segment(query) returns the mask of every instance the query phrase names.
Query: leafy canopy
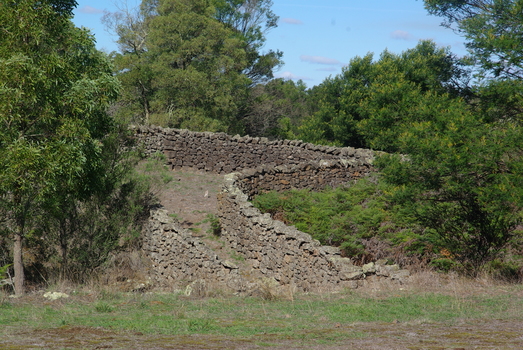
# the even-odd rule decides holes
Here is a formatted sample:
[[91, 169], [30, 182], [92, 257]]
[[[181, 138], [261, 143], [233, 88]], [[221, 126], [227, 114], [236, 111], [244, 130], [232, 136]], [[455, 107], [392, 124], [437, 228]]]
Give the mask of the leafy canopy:
[[319, 102], [319, 110], [306, 121], [301, 128], [301, 137], [310, 142], [378, 149], [388, 151], [395, 151], [399, 150], [398, 139], [404, 126], [408, 123], [433, 119], [440, 109], [464, 108], [458, 97], [460, 89], [457, 83], [464, 74], [460, 67], [459, 63], [447, 49], [437, 48], [433, 42], [421, 41], [415, 48], [398, 55], [385, 51], [377, 61], [373, 61], [373, 54], [354, 58], [339, 76], [328, 79], [313, 91], [314, 96]]
[[[0, 1], [0, 106], [0, 219], [2, 223], [2, 234], [14, 239], [13, 255], [16, 294], [24, 292], [24, 268], [22, 258], [22, 246], [26, 242], [51, 251], [58, 249], [58, 254], [51, 254], [43, 259], [61, 256], [62, 271], [66, 271], [74, 240], [88, 241], [91, 245], [82, 245], [81, 254], [88, 255], [93, 244], [102, 243], [106, 237], [117, 240], [102, 229], [88, 239], [79, 228], [78, 214], [92, 213], [88, 218], [84, 217], [82, 225], [88, 222], [92, 231], [97, 227], [96, 220], [110, 216], [106, 201], [97, 199], [114, 199], [115, 193], [122, 198], [126, 196], [122, 183], [125, 170], [120, 168], [123, 153], [119, 146], [120, 140], [115, 123], [105, 112], [116, 96], [121, 85], [112, 73], [112, 68], [107, 57], [95, 49], [94, 38], [87, 30], [74, 27], [71, 21], [71, 12], [77, 2], [71, 1]], [[101, 258], [106, 257], [108, 252], [104, 250]], [[102, 250], [106, 248], [101, 246], [93, 248]]]
[[452, 28], [465, 37], [467, 49], [481, 68], [495, 77], [523, 79], [523, 49], [521, 45], [521, 41], [523, 30], [523, 0], [424, 0], [426, 9], [432, 14], [446, 18], [444, 25]]
[[276, 25], [277, 18], [270, 9], [272, 2], [267, 0], [212, 0], [163, 0], [159, 1], [143, 1], [139, 13], [125, 11], [105, 15], [105, 23], [119, 35], [119, 41], [122, 52], [114, 55], [118, 76], [122, 82], [124, 92], [118, 111], [122, 118], [128, 120], [196, 130], [244, 132], [241, 121], [246, 109], [245, 104], [252, 86], [272, 78], [273, 69], [280, 64], [281, 52], [260, 52], [265, 40], [264, 34]]

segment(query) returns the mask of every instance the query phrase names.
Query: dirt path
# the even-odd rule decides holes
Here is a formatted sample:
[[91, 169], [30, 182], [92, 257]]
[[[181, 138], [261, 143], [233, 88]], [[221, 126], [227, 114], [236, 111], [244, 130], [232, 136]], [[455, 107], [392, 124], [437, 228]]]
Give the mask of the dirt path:
[[209, 214], [217, 215], [217, 195], [220, 191], [223, 178], [223, 175], [194, 171], [172, 171], [173, 181], [165, 188], [157, 194], [161, 203], [170, 214], [180, 221], [183, 227], [191, 230], [195, 236], [204, 236], [209, 228], [209, 222], [205, 222]]

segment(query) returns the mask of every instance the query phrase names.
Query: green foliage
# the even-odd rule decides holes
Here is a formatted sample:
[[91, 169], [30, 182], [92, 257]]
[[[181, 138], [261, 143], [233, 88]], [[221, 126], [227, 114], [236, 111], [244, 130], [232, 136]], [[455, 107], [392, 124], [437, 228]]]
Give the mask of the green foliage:
[[264, 83], [273, 78], [273, 70], [281, 64], [282, 52], [269, 50], [268, 52], [262, 53], [260, 51], [265, 42], [265, 34], [272, 29], [277, 27], [279, 17], [274, 14], [271, 9], [273, 2], [270, 0], [213, 0], [216, 11], [214, 17], [220, 22], [231, 28], [237, 37], [243, 41], [248, 62], [244, 72], [253, 84], [257, 84]]
[[294, 82], [290, 80], [279, 79], [275, 79], [265, 84], [260, 84], [253, 87], [250, 91], [246, 115], [243, 119], [246, 133], [252, 136], [260, 136], [272, 138], [289, 139], [295, 139], [298, 126], [306, 116], [310, 114], [311, 107], [308, 102], [309, 96], [305, 85], [302, 81]]
[[495, 258], [513, 237], [517, 226], [521, 222], [522, 188], [521, 166], [523, 166], [520, 148], [522, 134], [517, 126], [511, 123], [487, 125], [482, 123], [473, 115], [466, 111], [449, 110], [436, 116], [442, 121], [428, 122], [413, 124], [410, 129], [402, 134], [400, 150], [409, 156], [404, 161], [401, 156], [387, 155], [380, 158], [377, 164], [381, 168], [386, 181], [396, 186], [395, 195], [397, 200], [405, 206], [410, 207], [422, 225], [432, 228], [440, 239], [441, 248], [447, 249], [466, 271], [475, 274], [489, 261]]
[[523, 121], [523, 92], [523, 80], [518, 79], [510, 80], [501, 80], [490, 80], [475, 88], [474, 93], [476, 97], [473, 103], [477, 114], [483, 116], [485, 122], [490, 123], [498, 121], [517, 121], [520, 125]]
[[464, 36], [470, 56], [466, 61], [472, 67], [476, 68], [476, 76], [478, 83], [474, 92], [474, 102], [479, 105], [481, 114], [486, 114], [489, 120], [510, 119], [518, 119], [521, 123], [522, 109], [523, 105], [521, 99], [523, 72], [523, 50], [520, 44], [521, 40], [521, 27], [523, 23], [523, 1], [517, 0], [460, 1], [440, 0], [425, 0], [425, 6], [430, 14], [445, 17], [444, 25], [453, 29], [458, 33]]
[[245, 52], [242, 48], [243, 43], [240, 39], [233, 36], [231, 30], [213, 18], [214, 8], [206, 1], [169, 0], [160, 2], [156, 10], [158, 14], [151, 19], [148, 46], [152, 61], [151, 68], [155, 77], [154, 82], [157, 92], [151, 102], [152, 108], [162, 113], [171, 113], [169, 126], [188, 128], [195, 130], [226, 131], [237, 113], [238, 108], [237, 101], [244, 101], [245, 88], [249, 83], [248, 78], [240, 73], [247, 63]]
[[114, 311], [114, 307], [107, 303], [108, 302], [99, 301], [94, 307], [95, 311], [99, 313], [110, 313]]
[[[8, 278], [9, 276], [8, 272], [12, 265], [13, 264], [6, 264], [8, 265], [0, 266], [0, 286], [7, 284], [11, 284], [12, 283], [11, 279]], [[0, 302], [0, 308], [2, 307]]]
[[24, 237], [32, 232], [48, 201], [56, 195], [65, 194], [81, 198], [96, 186], [97, 167], [102, 160], [104, 138], [111, 132], [112, 124], [104, 110], [115, 97], [120, 86], [111, 73], [111, 67], [105, 55], [95, 49], [93, 37], [87, 30], [73, 27], [70, 17], [74, 1], [50, 1], [35, 6], [33, 1], [4, 2], [0, 4], [0, 76], [0, 192], [2, 211], [9, 235], [15, 238], [14, 263], [16, 292], [23, 293], [23, 272], [21, 252]]
[[[375, 63], [370, 55], [354, 58], [341, 75], [328, 80], [312, 92], [319, 101], [319, 110], [305, 121], [300, 130], [305, 141], [370, 148], [400, 153], [407, 156], [385, 155], [377, 164], [383, 173], [383, 178], [394, 187], [392, 200], [410, 214], [420, 226], [427, 228], [426, 238], [433, 244], [435, 251], [449, 250], [450, 256], [436, 263], [446, 270], [457, 261], [464, 272], [477, 274], [486, 263], [497, 257], [516, 234], [515, 229], [521, 221], [522, 192], [521, 161], [521, 81], [505, 79], [487, 80], [472, 88], [465, 87], [467, 75], [462, 69], [462, 62], [457, 61], [447, 50], [439, 49], [431, 42], [420, 42], [416, 48], [395, 56], [385, 51]], [[500, 19], [504, 10], [508, 18], [514, 19], [515, 2], [501, 1], [490, 3], [483, 10], [475, 2], [428, 1], [456, 20], [461, 29], [474, 24], [480, 32], [479, 18], [485, 19], [483, 11], [500, 11], [494, 16]], [[510, 69], [505, 71], [496, 70], [495, 55], [492, 50], [491, 67], [482, 62], [484, 68], [493, 69], [495, 75], [507, 77], [509, 71], [515, 74], [519, 68], [517, 61], [511, 60], [505, 62]], [[477, 50], [486, 45], [484, 41], [468, 45], [477, 49], [474, 54], [482, 60], [488, 60], [488, 54], [482, 57]], [[468, 13], [471, 8], [478, 13]]]
[[421, 41], [415, 48], [406, 51], [399, 56], [386, 51], [374, 63], [372, 53], [366, 56], [353, 58], [340, 75], [328, 79], [313, 90], [314, 99], [318, 100], [319, 110], [304, 122], [300, 129], [300, 137], [308, 142], [378, 149], [388, 151], [398, 151], [398, 140], [407, 124], [432, 120], [437, 113], [442, 110], [467, 107], [457, 98], [460, 88], [454, 83], [464, 75], [457, 60], [445, 49], [437, 48], [435, 44], [429, 41]]
[[417, 249], [428, 249], [422, 242], [427, 241], [428, 237], [422, 237], [420, 229], [415, 226], [414, 219], [409, 213], [391, 205], [386, 198], [386, 194], [390, 189], [383, 181], [377, 182], [367, 179], [363, 179], [349, 187], [341, 187], [334, 189], [329, 189], [319, 192], [311, 192], [307, 190], [294, 190], [282, 193], [272, 192], [256, 196], [253, 200], [253, 204], [262, 211], [295, 226], [300, 230], [308, 233], [323, 244], [338, 246], [344, 251], [347, 256], [361, 256], [366, 254], [364, 241], [375, 237], [389, 242], [394, 245], [409, 244], [407, 248], [418, 254]]
[[213, 320], [209, 319], [189, 319], [191, 320], [187, 320], [187, 330], [190, 332], [200, 333], [203, 332], [208, 332], [212, 330], [217, 328], [214, 323]]
[[8, 270], [12, 265], [13, 264], [6, 264], [8, 265], [0, 266], [0, 279], [3, 279], [7, 278], [7, 274]]
[[[120, 247], [138, 232], [137, 227], [148, 202], [147, 188], [133, 179], [129, 174], [134, 162], [127, 150], [132, 144], [125, 131], [106, 112], [109, 105], [116, 98], [120, 85], [112, 73], [112, 67], [106, 55], [95, 49], [93, 36], [85, 29], [75, 28], [70, 19], [74, 1], [48, 1], [35, 6], [33, 1], [4, 2], [0, 3], [0, 52], [0, 165], [0, 221], [6, 222], [6, 236], [27, 245], [39, 265], [39, 274], [49, 279], [70, 279], [81, 282], [98, 267], [116, 247]], [[23, 278], [21, 249], [14, 249], [15, 285], [17, 275]]]
[[241, 120], [250, 86], [257, 82], [263, 82], [272, 77], [272, 71], [280, 62], [281, 53], [271, 51], [262, 54], [260, 50], [265, 39], [263, 33], [276, 26], [277, 18], [270, 10], [271, 1], [252, 1], [164, 0], [155, 2], [143, 1], [138, 13], [122, 11], [104, 16], [105, 25], [119, 35], [121, 54], [113, 53], [117, 74], [123, 85], [122, 99], [117, 103], [115, 112], [121, 120], [202, 131], [226, 131], [232, 133], [244, 133]]
[[521, 26], [523, 22], [523, 1], [519, 0], [458, 1], [452, 0], [425, 0], [425, 8], [432, 14], [444, 17], [446, 26], [452, 27], [467, 39], [466, 46], [474, 60], [487, 74], [491, 73], [498, 77], [521, 80], [523, 76], [523, 49], [521, 45]]
[[219, 220], [220, 219], [213, 214], [208, 214], [206, 219], [202, 223], [208, 222], [210, 223], [210, 227], [208, 231], [208, 233], [210, 233], [215, 236], [220, 236], [222, 229]]

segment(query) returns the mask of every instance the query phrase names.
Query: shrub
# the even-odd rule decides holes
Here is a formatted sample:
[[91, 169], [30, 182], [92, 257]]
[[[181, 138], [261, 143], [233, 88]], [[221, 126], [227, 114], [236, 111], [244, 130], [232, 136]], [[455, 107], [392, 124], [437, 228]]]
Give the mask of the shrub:
[[386, 198], [387, 186], [384, 182], [378, 182], [376, 178], [365, 178], [350, 186], [339, 187], [334, 189], [328, 188], [320, 192], [312, 192], [306, 189], [300, 190], [293, 190], [281, 193], [271, 192], [257, 196], [253, 200], [253, 204], [264, 213], [270, 213], [273, 218], [280, 220], [287, 224], [295, 225], [299, 230], [309, 233], [323, 244], [339, 246], [345, 255], [355, 257], [367, 254], [363, 241], [375, 237], [388, 241], [395, 245], [410, 243], [406, 247], [407, 251], [412, 248], [417, 252], [428, 248], [420, 234], [422, 230], [416, 226], [412, 217], [406, 212], [388, 202]]

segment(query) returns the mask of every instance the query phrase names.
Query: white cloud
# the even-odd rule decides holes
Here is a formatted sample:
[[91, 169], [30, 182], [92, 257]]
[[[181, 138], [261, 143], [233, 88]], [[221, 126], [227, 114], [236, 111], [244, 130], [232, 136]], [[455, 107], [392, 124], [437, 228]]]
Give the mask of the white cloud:
[[332, 65], [342, 66], [344, 64], [343, 63], [335, 59], [330, 58], [321, 56], [317, 56], [301, 55], [300, 58], [301, 61], [307, 62], [315, 64]]
[[79, 10], [80, 13], [87, 14], [99, 14], [103, 13], [103, 11], [99, 9], [87, 5], [83, 7]]
[[281, 21], [288, 24], [299, 25], [303, 24], [304, 23], [300, 20], [292, 18], [282, 18]]
[[392, 39], [401, 40], [413, 40], [414, 38], [409, 32], [401, 30], [397, 30], [393, 32], [390, 35]]
[[286, 71], [276, 75], [276, 78], [281, 78], [293, 80], [312, 80], [311, 78], [303, 76], [298, 76], [288, 71]]

